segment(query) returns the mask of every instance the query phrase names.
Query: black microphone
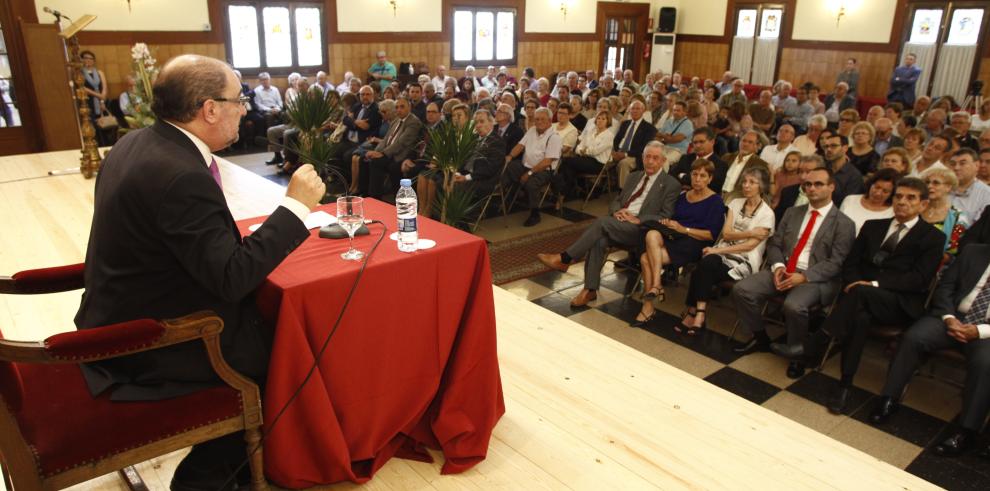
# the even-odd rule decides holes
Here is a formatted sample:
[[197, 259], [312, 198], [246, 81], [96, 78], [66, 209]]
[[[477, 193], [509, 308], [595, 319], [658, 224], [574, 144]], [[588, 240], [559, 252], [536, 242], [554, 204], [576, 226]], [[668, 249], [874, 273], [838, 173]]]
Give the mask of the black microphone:
[[51, 9], [52, 8], [45, 6], [47, 7], [43, 7], [43, 12], [51, 14], [55, 16], [57, 21], [61, 18], [69, 19], [69, 17], [63, 14], [57, 10]]
[[[317, 160], [293, 145], [285, 145], [269, 139], [265, 137], [258, 136], [254, 138], [256, 144], [273, 146], [282, 151], [289, 151], [295, 153], [312, 161]], [[348, 234], [338, 223], [321, 227], [318, 237], [329, 239], [345, 239], [350, 238]], [[324, 169], [340, 180], [344, 185], [344, 197], [348, 196], [349, 182], [341, 172], [329, 165], [324, 165]], [[363, 225], [354, 232], [354, 236], [369, 235], [370, 231], [365, 224]]]

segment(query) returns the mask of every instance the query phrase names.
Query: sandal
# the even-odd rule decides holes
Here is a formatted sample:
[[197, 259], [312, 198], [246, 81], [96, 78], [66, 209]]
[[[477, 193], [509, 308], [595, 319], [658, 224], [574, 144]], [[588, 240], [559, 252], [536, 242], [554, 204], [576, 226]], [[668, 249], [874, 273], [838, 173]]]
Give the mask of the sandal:
[[632, 327], [644, 327], [656, 317], [658, 311], [655, 310], [652, 314], [641, 320], [637, 317], [642, 314], [642, 311], [638, 314], [636, 319], [629, 325]]
[[[707, 316], [704, 321], [702, 321], [701, 325], [687, 326], [683, 325], [683, 320], [675, 326], [675, 330], [680, 333], [683, 329], [684, 334], [690, 336], [694, 336], [701, 330], [706, 329], [707, 320]], [[697, 309], [695, 315], [696, 318], [697, 313], [705, 313], [705, 309]]]
[[664, 288], [659, 287], [652, 287], [644, 294], [643, 298], [646, 300], [653, 300], [659, 298], [661, 303], [663, 303], [666, 297]]

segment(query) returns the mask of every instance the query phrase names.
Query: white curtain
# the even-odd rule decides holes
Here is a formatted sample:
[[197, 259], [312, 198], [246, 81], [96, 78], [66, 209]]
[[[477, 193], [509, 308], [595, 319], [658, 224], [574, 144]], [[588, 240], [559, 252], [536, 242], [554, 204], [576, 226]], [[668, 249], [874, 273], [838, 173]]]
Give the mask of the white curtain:
[[977, 45], [950, 45], [946, 44], [940, 49], [938, 64], [933, 80], [932, 92], [933, 96], [950, 95], [961, 103], [965, 97], [973, 67], [977, 49]]
[[776, 66], [779, 38], [759, 38], [756, 40], [755, 55], [753, 61], [752, 75], [750, 83], [755, 85], [772, 86], [774, 82], [773, 78]]
[[737, 37], [733, 39], [730, 61], [730, 71], [737, 76], [748, 83], [752, 83], [750, 80], [752, 61], [754, 46], [754, 38], [750, 37]]
[[918, 44], [906, 43], [902, 52], [900, 58], [897, 62], [897, 66], [902, 66], [904, 57], [908, 53], [913, 53], [917, 56], [916, 65], [922, 70], [916, 85], [916, 96], [928, 95], [928, 86], [934, 64], [936, 49], [936, 44]]

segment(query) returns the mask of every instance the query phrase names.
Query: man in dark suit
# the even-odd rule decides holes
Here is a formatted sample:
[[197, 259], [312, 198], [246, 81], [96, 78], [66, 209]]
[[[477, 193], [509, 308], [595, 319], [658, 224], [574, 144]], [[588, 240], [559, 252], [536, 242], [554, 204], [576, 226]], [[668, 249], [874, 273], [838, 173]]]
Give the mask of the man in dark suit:
[[804, 357], [809, 363], [819, 363], [830, 338], [834, 337], [843, 343], [841, 379], [837, 388], [829, 398], [827, 407], [831, 413], [840, 414], [845, 410], [870, 326], [877, 323], [887, 325], [910, 324], [924, 313], [925, 300], [933, 278], [942, 259], [945, 237], [939, 229], [919, 218], [928, 203], [928, 187], [919, 178], [902, 178], [896, 185], [893, 199], [894, 219], [868, 220], [862, 227], [851, 250], [843, 265], [842, 280], [844, 294], [824, 323], [822, 329], [810, 337], [803, 350], [798, 346], [773, 345], [774, 352], [792, 358]]
[[475, 131], [479, 138], [478, 146], [474, 157], [463, 164], [454, 177], [455, 183], [463, 183], [472, 193], [476, 199], [483, 199], [494, 190], [505, 163], [506, 147], [505, 142], [495, 131], [495, 120], [491, 113], [484, 109], [480, 109], [474, 113]]
[[[770, 350], [770, 339], [766, 333], [763, 313], [767, 300], [772, 296], [785, 297], [781, 308], [787, 330], [787, 346], [800, 346], [807, 335], [811, 308], [829, 304], [838, 292], [842, 265], [852, 247], [855, 236], [855, 225], [831, 200], [834, 184], [830, 170], [823, 168], [817, 168], [807, 172], [802, 184], [808, 199], [808, 204], [791, 208], [785, 213], [780, 225], [768, 241], [765, 256], [766, 269], [736, 283], [731, 294], [736, 306], [741, 327], [753, 333], [752, 340], [734, 347], [735, 352], [744, 354]], [[805, 366], [795, 361], [787, 368], [787, 377], [798, 378], [804, 374]]]
[[[187, 55], [172, 59], [162, 69], [155, 82], [153, 110], [158, 120], [153, 126], [128, 133], [116, 145], [104, 161], [96, 182], [93, 220], [86, 257], [85, 290], [75, 322], [79, 330], [142, 318], [171, 319], [204, 309], [216, 312], [225, 321], [220, 344], [226, 361], [240, 373], [261, 382], [267, 371], [270, 330], [262, 325], [252, 294], [271, 271], [310, 234], [301, 221], [325, 193], [325, 186], [310, 165], [304, 165], [292, 176], [283, 202], [255, 233], [242, 239], [224, 198], [219, 167], [211, 152], [224, 148], [238, 139], [238, 121], [245, 111], [239, 100], [241, 88], [233, 71], [225, 63], [206, 57]], [[220, 383], [200, 343], [188, 343], [82, 367], [93, 394], [112, 389], [113, 400], [147, 400], [174, 397]], [[245, 455], [243, 443], [234, 435], [195, 446], [176, 471], [171, 489], [216, 489]]]
[[849, 147], [847, 137], [839, 134], [833, 134], [825, 137], [823, 146], [825, 154], [826, 165], [832, 170], [836, 184], [836, 188], [832, 198], [840, 207], [846, 196], [865, 193], [865, 189], [863, 176], [855, 166], [849, 163], [848, 151]]
[[539, 260], [552, 269], [565, 272], [571, 264], [586, 256], [584, 275], [584, 287], [570, 304], [575, 307], [584, 306], [597, 298], [601, 272], [607, 250], [611, 246], [635, 247], [639, 244], [643, 233], [640, 229], [640, 222], [672, 217], [675, 202], [681, 191], [679, 182], [663, 170], [665, 159], [663, 155], [663, 145], [658, 142], [650, 142], [646, 147], [643, 154], [644, 170], [630, 173], [622, 192], [610, 203], [609, 215], [599, 218], [585, 230], [577, 241], [560, 254], [538, 254]]
[[407, 92], [409, 100], [412, 106], [411, 109], [411, 113], [417, 117], [421, 122], [426, 121], [426, 102], [424, 102], [422, 87], [417, 84], [413, 83], [407, 87]]
[[836, 84], [833, 92], [826, 97], [824, 105], [825, 104], [826, 111], [830, 111], [837, 100], [839, 102], [836, 114], [840, 113], [847, 109], [855, 109], [856, 103], [856, 98], [849, 94], [849, 86], [844, 82], [840, 82]]
[[643, 168], [643, 151], [648, 142], [653, 140], [657, 132], [656, 127], [644, 120], [643, 115], [646, 106], [640, 101], [633, 101], [630, 105], [628, 111], [630, 119], [622, 122], [613, 140], [613, 149], [612, 160], [617, 163], [619, 182], [624, 184], [632, 171]]
[[979, 219], [971, 226], [967, 229], [960, 239], [959, 244], [959, 251], [970, 244], [990, 244], [990, 204], [982, 212]]
[[727, 203], [732, 199], [742, 196], [742, 179], [739, 179], [743, 171], [755, 167], [763, 167], [770, 174], [769, 164], [758, 156], [760, 148], [760, 134], [754, 130], [748, 130], [739, 137], [739, 151], [723, 155], [722, 160], [727, 164], [726, 176], [720, 190], [723, 194], [723, 198]]
[[[359, 101], [353, 105], [342, 119], [341, 123], [348, 129], [340, 142], [338, 151], [342, 162], [351, 163], [354, 152], [358, 150], [359, 146], [370, 138], [378, 135], [379, 129], [382, 123], [382, 117], [376, 102], [373, 89], [367, 85], [361, 87], [358, 93]], [[350, 174], [350, 166], [344, 166], [343, 170], [345, 174]]]
[[715, 173], [708, 187], [717, 193], [721, 193], [726, 177], [728, 166], [721, 158], [714, 153], [715, 135], [711, 127], [705, 126], [694, 130], [691, 142], [692, 153], [685, 153], [669, 171], [670, 175], [678, 179], [685, 190], [689, 189], [691, 184], [691, 167], [696, 159], [701, 158], [712, 162], [715, 166]]
[[255, 102], [255, 91], [250, 86], [242, 81], [242, 76], [239, 71], [234, 70], [235, 74], [240, 82], [241, 91], [241, 95], [250, 99], [244, 103], [246, 112], [240, 123], [239, 138], [239, 144], [245, 148], [250, 148], [253, 144], [254, 138], [259, 135], [264, 134], [266, 129], [265, 124], [265, 117], [259, 112]]
[[525, 132], [515, 122], [515, 108], [509, 104], [505, 103], [499, 103], [495, 113], [495, 130], [499, 137], [504, 140], [506, 149], [511, 149], [515, 147], [523, 137]]
[[921, 73], [921, 69], [915, 65], [916, 59], [915, 53], [908, 53], [905, 57], [903, 65], [895, 68], [890, 80], [890, 87], [887, 96], [888, 103], [893, 102], [902, 102], [906, 108], [914, 106], [916, 96], [915, 91], [916, 85]]
[[[396, 118], [391, 122], [389, 130], [385, 137], [375, 148], [364, 155], [368, 163], [369, 172], [359, 174], [368, 176], [366, 182], [358, 183], [362, 193], [373, 198], [381, 199], [387, 194], [393, 194], [397, 191], [403, 174], [402, 163], [408, 157], [414, 155], [416, 149], [416, 145], [421, 139], [423, 128], [422, 122], [411, 113], [411, 106], [408, 99], [401, 97], [396, 100]], [[385, 178], [389, 177], [389, 187], [385, 188]]]
[[778, 205], [774, 210], [775, 216], [775, 222], [779, 225], [780, 222], [787, 210], [795, 206], [804, 205], [808, 203], [808, 199], [801, 184], [807, 177], [808, 173], [816, 169], [826, 167], [823, 160], [817, 153], [812, 155], [802, 156], [799, 165], [799, 177], [801, 182], [797, 184], [785, 187], [781, 190], [780, 199]]
[[[972, 446], [990, 411], [990, 322], [986, 319], [990, 302], [990, 245], [975, 244], [962, 249], [958, 257], [944, 272], [935, 289], [928, 314], [914, 323], [901, 339], [881, 394], [881, 399], [870, 415], [870, 423], [885, 424], [899, 408], [899, 401], [907, 385], [927, 353], [954, 348], [964, 352], [967, 360], [967, 374], [963, 396], [962, 412], [948, 437], [933, 448], [936, 454], [954, 457]], [[985, 458], [990, 458], [990, 447], [979, 452]]]
[[874, 149], [878, 155], [883, 156], [889, 148], [902, 147], [904, 141], [893, 133], [893, 123], [889, 118], [883, 117], [876, 120], [875, 124], [876, 136], [874, 140]]

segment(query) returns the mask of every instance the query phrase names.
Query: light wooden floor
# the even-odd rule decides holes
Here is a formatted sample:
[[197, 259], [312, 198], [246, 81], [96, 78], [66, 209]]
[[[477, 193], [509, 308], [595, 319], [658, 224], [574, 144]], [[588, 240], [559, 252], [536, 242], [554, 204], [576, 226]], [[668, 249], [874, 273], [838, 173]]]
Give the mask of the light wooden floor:
[[[500, 360], [507, 411], [495, 430], [487, 460], [463, 475], [439, 476], [439, 463], [429, 464], [393, 459], [364, 489], [564, 489], [931, 489], [929, 483], [766, 409], [756, 405], [496, 287], [495, 292]], [[9, 182], [76, 165], [74, 151], [53, 154], [0, 158], [0, 273], [82, 261], [92, 212], [93, 181], [74, 175]], [[38, 339], [72, 327], [71, 320], [78, 303], [78, 293], [43, 297], [0, 297], [0, 326], [7, 338]], [[235, 166], [222, 164], [223, 178], [234, 215], [241, 218], [269, 213], [282, 197], [281, 187]], [[151, 489], [166, 489], [172, 472], [182, 454], [178, 452], [137, 466]], [[112, 474], [76, 487], [87, 489], [124, 489]], [[346, 483], [332, 487], [345, 489], [357, 487]]]

